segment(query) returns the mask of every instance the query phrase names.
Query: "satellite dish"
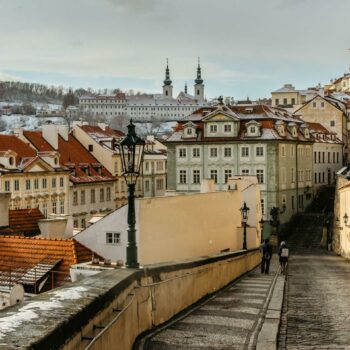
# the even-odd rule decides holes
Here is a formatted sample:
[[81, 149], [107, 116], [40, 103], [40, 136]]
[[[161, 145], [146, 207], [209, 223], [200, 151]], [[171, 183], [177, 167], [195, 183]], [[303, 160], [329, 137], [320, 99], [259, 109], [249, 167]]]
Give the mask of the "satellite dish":
[[22, 285], [20, 284], [15, 284], [12, 288], [10, 292], [10, 297], [9, 295], [10, 302], [10, 306], [16, 305], [17, 304], [23, 301], [24, 297], [24, 289]]

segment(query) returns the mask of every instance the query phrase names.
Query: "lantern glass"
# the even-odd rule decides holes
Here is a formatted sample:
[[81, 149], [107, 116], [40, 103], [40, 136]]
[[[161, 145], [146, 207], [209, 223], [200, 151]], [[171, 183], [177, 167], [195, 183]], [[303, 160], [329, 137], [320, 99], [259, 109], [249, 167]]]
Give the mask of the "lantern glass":
[[135, 126], [131, 120], [128, 126], [128, 133], [126, 137], [121, 141], [120, 146], [120, 150], [122, 161], [123, 171], [123, 175], [128, 185], [131, 184], [136, 184], [137, 179], [141, 172], [141, 167], [142, 165], [145, 141], [137, 136], [135, 132]]
[[241, 213], [242, 219], [243, 222], [247, 222], [248, 219], [249, 209], [250, 211], [249, 206], [248, 208], [245, 201], [244, 204], [242, 208], [240, 209]]

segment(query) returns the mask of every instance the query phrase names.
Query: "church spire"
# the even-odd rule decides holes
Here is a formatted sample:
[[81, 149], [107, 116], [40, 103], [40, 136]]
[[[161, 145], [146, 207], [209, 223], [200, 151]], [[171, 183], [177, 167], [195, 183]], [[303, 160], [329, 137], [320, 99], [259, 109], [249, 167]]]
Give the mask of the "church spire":
[[201, 84], [203, 83], [203, 79], [201, 77], [201, 70], [200, 63], [200, 59], [198, 56], [198, 61], [197, 74], [197, 78], [195, 79], [195, 83], [197, 84]]
[[172, 83], [171, 79], [170, 78], [170, 72], [168, 64], [168, 58], [167, 60], [167, 64], [165, 72], [165, 76], [164, 85], [171, 85]]
[[187, 93], [187, 82], [185, 82], [185, 84], [184, 91], [186, 95]]

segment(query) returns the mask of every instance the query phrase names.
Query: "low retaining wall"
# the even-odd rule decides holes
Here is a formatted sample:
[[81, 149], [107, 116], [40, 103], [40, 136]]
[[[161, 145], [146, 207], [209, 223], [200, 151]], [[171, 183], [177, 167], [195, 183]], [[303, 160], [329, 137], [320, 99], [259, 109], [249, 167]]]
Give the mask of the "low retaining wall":
[[124, 269], [107, 271], [61, 288], [44, 293], [33, 298], [29, 301], [6, 312], [0, 312], [0, 349], [39, 349], [46, 350], [55, 349], [74, 350], [87, 349], [92, 350], [117, 349], [130, 349], [138, 335], [163, 323], [176, 314], [205, 296], [214, 292], [258, 265], [260, 261], [260, 254], [257, 250], [221, 254], [180, 263], [157, 264], [138, 270]]

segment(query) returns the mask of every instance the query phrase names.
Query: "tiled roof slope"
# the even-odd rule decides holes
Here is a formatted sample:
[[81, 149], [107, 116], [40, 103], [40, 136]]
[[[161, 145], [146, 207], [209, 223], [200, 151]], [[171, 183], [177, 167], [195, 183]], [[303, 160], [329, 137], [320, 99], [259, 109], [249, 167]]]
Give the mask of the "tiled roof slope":
[[45, 218], [45, 217], [38, 208], [34, 208], [30, 209], [23, 209], [9, 210], [9, 227], [11, 231], [11, 234], [29, 236], [39, 234], [40, 232], [38, 224], [38, 221]]
[[[16, 269], [24, 271], [28, 270], [43, 261], [60, 261], [55, 271], [62, 273], [60, 279], [64, 281], [70, 280], [69, 275], [70, 266], [74, 264], [90, 261], [92, 257], [93, 252], [78, 242], [73, 239], [52, 239], [37, 237], [4, 236], [0, 236], [0, 274], [8, 272], [10, 270], [15, 271]], [[94, 256], [99, 257], [96, 253]]]
[[23, 158], [33, 158], [37, 156], [37, 152], [29, 145], [24, 142], [14, 135], [0, 135], [0, 152], [5, 152], [9, 150], [11, 150], [17, 153], [16, 162], [17, 166], [20, 163]]
[[[70, 134], [67, 141], [59, 135], [58, 140], [58, 151], [60, 154], [60, 165], [68, 167], [71, 171], [71, 175], [70, 178], [73, 183], [87, 183], [96, 182], [113, 181], [113, 176], [106, 168], [102, 166], [94, 156], [87, 150], [84, 147], [74, 136]], [[25, 131], [23, 134], [34, 146], [38, 151], [42, 152], [53, 151], [53, 147], [45, 140], [40, 131]]]
[[107, 127], [104, 129], [98, 126], [87, 125], [83, 125], [81, 126], [80, 126], [85, 132], [89, 134], [93, 134], [97, 136], [98, 137], [111, 137], [113, 136], [118, 137], [122, 137], [126, 135], [122, 132], [118, 130]]

